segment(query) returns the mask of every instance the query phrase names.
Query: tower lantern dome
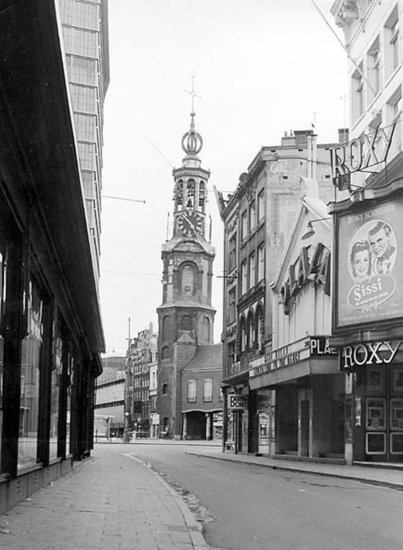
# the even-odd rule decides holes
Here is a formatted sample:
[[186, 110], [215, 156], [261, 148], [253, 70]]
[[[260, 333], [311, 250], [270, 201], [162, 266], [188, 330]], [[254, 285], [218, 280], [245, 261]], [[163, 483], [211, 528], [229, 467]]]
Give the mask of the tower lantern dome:
[[200, 160], [197, 155], [199, 154], [202, 148], [203, 144], [203, 140], [200, 134], [196, 130], [194, 120], [195, 114], [193, 111], [191, 114], [191, 120], [190, 129], [183, 135], [182, 140], [182, 148], [186, 154], [183, 160], [183, 166], [200, 166]]

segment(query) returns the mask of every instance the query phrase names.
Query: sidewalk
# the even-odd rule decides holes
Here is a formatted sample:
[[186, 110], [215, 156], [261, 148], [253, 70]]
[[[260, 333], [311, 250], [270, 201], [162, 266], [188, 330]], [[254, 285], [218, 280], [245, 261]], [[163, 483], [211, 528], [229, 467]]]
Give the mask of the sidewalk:
[[221, 448], [215, 447], [209, 447], [211, 448], [188, 451], [187, 454], [206, 457], [214, 459], [224, 460], [247, 464], [252, 464], [279, 470], [284, 470], [349, 479], [371, 484], [380, 485], [396, 489], [403, 490], [403, 464], [359, 463], [351, 466], [331, 463], [320, 463], [279, 458], [270, 458], [266, 456], [261, 456], [237, 454], [227, 452], [223, 453]]
[[90, 458], [76, 466], [73, 472], [42, 489], [0, 517], [0, 549], [5, 550], [74, 550], [82, 549], [112, 550], [205, 550], [209, 548], [194, 517], [182, 500], [168, 484], [144, 464], [128, 455], [111, 453], [106, 449], [98, 447]]

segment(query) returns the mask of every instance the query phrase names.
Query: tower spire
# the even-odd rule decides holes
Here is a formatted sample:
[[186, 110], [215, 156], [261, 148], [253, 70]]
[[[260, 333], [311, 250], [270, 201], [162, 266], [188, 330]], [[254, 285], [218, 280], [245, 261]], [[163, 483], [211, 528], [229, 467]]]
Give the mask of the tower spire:
[[196, 94], [195, 89], [195, 73], [192, 73], [192, 88], [190, 91], [186, 90], [184, 91], [191, 96], [191, 112], [190, 114], [191, 118], [190, 127], [189, 131], [185, 133], [182, 139], [182, 147], [188, 157], [196, 157], [201, 150], [203, 145], [203, 141], [201, 135], [197, 132], [196, 132], [194, 119], [195, 117], [195, 99], [196, 97], [200, 98], [200, 95]]

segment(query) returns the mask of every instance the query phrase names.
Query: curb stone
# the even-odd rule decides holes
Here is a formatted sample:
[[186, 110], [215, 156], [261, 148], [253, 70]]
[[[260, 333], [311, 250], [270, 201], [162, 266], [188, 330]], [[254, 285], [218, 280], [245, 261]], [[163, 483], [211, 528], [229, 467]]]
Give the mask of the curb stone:
[[207, 543], [203, 535], [203, 528], [201, 524], [197, 522], [194, 516], [182, 499], [166, 481], [156, 472], [152, 468], [148, 463], [128, 453], [123, 453], [124, 456], [137, 462], [148, 469], [151, 474], [162, 482], [179, 508], [184, 518], [186, 525], [190, 532], [190, 536], [193, 544], [196, 550], [212, 550], [210, 546]]
[[273, 470], [277, 470], [329, 477], [350, 480], [372, 485], [381, 486], [397, 490], [403, 491], [403, 483], [399, 484], [387, 481], [342, 474], [336, 472], [309, 470], [296, 466], [289, 466], [281, 464], [272, 464], [248, 461], [247, 459], [232, 459], [228, 457], [225, 457], [199, 453], [191, 451], [186, 451], [185, 454], [212, 459], [231, 462], [245, 465], [269, 468]]

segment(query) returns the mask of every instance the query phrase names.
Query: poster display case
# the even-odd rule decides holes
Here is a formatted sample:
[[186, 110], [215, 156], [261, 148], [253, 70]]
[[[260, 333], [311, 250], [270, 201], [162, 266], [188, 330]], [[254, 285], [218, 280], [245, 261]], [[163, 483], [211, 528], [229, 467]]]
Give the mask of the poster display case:
[[382, 398], [367, 398], [366, 405], [366, 428], [370, 430], [386, 430], [386, 400]]

